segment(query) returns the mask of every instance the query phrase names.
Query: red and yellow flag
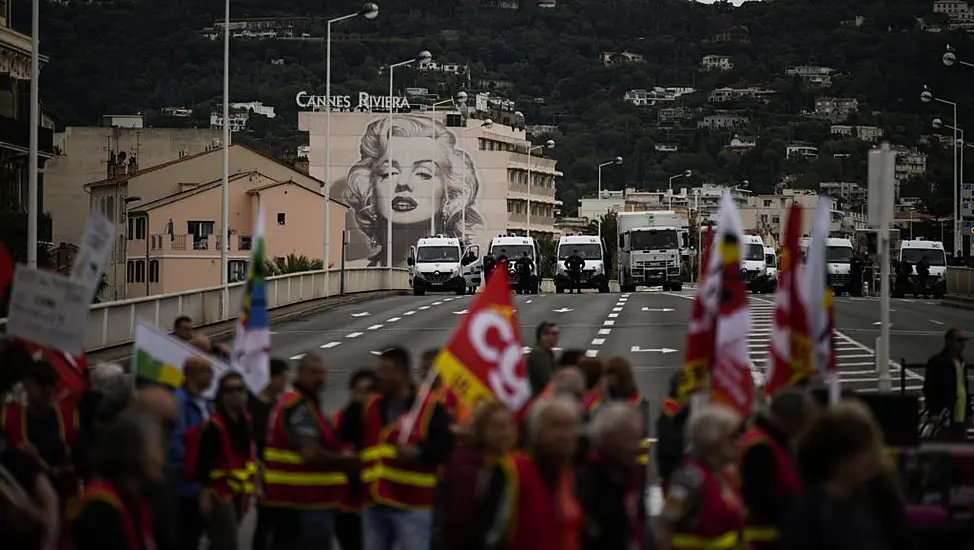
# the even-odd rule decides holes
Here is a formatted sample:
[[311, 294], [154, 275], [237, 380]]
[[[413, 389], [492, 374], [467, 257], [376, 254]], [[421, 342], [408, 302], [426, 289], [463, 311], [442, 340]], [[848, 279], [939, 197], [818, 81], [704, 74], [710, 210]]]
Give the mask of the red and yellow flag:
[[813, 372], [808, 314], [801, 291], [800, 278], [799, 241], [802, 230], [802, 214], [801, 207], [795, 203], [790, 210], [786, 229], [779, 273], [779, 282], [776, 294], [775, 324], [769, 346], [769, 361], [765, 379], [765, 392], [770, 395], [797, 382], [810, 376]]
[[523, 413], [531, 401], [532, 391], [525, 367], [517, 320], [511, 297], [507, 266], [502, 261], [496, 267], [481, 294], [477, 296], [451, 338], [435, 360], [434, 369], [445, 385], [450, 388], [461, 402], [472, 409], [484, 401], [499, 401], [518, 414]]
[[678, 389], [676, 399], [680, 405], [685, 405], [692, 394], [706, 388], [710, 367], [713, 357], [717, 302], [718, 295], [713, 292], [719, 288], [719, 277], [715, 278], [710, 274], [713, 240], [713, 227], [709, 226], [706, 235], [705, 243], [702, 249], [702, 257], [699, 270], [697, 292], [694, 302], [688, 327], [687, 342], [682, 381]]

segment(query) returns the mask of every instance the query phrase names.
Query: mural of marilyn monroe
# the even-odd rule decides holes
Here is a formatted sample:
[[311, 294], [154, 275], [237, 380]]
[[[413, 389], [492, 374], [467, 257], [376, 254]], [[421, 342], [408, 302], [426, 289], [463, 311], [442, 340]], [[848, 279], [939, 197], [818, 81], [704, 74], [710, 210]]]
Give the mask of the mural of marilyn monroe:
[[[434, 220], [435, 234], [459, 238], [466, 234], [468, 243], [485, 222], [476, 205], [479, 194], [479, 181], [474, 161], [467, 152], [458, 148], [456, 135], [445, 126], [425, 116], [403, 114], [394, 117], [392, 135], [392, 165], [390, 170], [388, 154], [387, 117], [383, 116], [369, 124], [360, 142], [360, 159], [349, 169], [344, 196], [352, 211], [358, 228], [368, 240], [368, 267], [386, 266], [387, 220], [392, 217], [392, 259], [394, 268], [405, 266], [409, 248], [419, 238], [430, 235], [430, 218]], [[392, 178], [392, 196], [389, 196], [389, 178]], [[465, 220], [466, 232], [461, 226]]]

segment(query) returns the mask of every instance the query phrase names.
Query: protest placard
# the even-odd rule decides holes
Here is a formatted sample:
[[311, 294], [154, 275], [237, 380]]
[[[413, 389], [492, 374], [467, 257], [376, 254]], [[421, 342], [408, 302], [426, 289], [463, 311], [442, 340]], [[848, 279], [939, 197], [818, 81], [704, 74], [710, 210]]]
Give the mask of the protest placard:
[[13, 286], [9, 307], [7, 333], [11, 337], [18, 338], [48, 348], [61, 350], [73, 356], [82, 355], [89, 302], [87, 287], [82, 283], [53, 272], [41, 271], [22, 265], [16, 265]]

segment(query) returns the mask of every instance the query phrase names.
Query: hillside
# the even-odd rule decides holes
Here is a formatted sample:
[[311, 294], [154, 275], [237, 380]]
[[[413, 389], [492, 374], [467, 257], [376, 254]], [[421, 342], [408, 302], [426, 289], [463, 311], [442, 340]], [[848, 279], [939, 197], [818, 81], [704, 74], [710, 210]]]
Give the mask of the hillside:
[[[626, 162], [603, 170], [608, 188], [665, 186], [668, 176], [693, 168], [695, 179], [731, 184], [747, 180], [756, 191], [769, 191], [783, 173], [800, 186], [815, 187], [821, 181], [864, 180], [866, 143], [832, 140], [829, 123], [803, 116], [820, 96], [855, 97], [860, 111], [845, 123], [879, 126], [893, 143], [915, 147], [930, 130], [929, 119], [947, 112], [918, 101], [924, 83], [959, 103], [960, 127], [971, 123], [971, 96], [961, 93], [974, 74], [963, 67], [946, 69], [938, 62], [947, 42], [974, 61], [974, 42], [966, 34], [924, 32], [915, 18], [929, 13], [930, 1], [787, 0], [711, 6], [676, 0], [564, 0], [555, 9], [541, 9], [523, 2], [520, 10], [482, 9], [472, 0], [396, 0], [380, 2], [380, 17], [376, 21], [353, 20], [334, 27], [335, 32], [358, 33], [359, 39], [333, 43], [333, 93], [387, 93], [387, 81], [377, 72], [380, 65], [426, 48], [439, 61], [469, 65], [474, 90], [484, 80], [511, 84], [502, 93], [516, 102], [529, 124], [557, 124], [555, 156], [566, 176], [560, 193], [569, 210], [580, 193], [594, 191], [597, 164], [620, 154]], [[67, 124], [92, 124], [102, 113], [145, 111], [155, 125], [163, 122], [154, 114], [165, 106], [194, 106], [194, 117], [203, 122], [222, 92], [222, 42], [200, 36], [200, 30], [222, 17], [222, 2], [132, 0], [78, 5], [47, 3], [42, 8], [42, 51], [52, 59], [42, 74], [42, 100]], [[260, 101], [277, 108], [277, 118], [257, 121], [246, 140], [273, 154], [287, 156], [305, 139], [296, 129], [295, 93], [301, 90], [325, 91], [325, 44], [318, 40], [235, 40], [232, 44], [231, 101]], [[700, 116], [714, 111], [706, 96], [719, 87], [756, 87], [776, 91], [768, 103], [739, 101], [732, 107], [750, 118], [748, 125], [732, 130], [699, 130], [693, 122], [661, 128], [656, 108], [632, 106], [622, 100], [627, 90], [689, 85], [699, 91], [680, 100], [689, 110], [701, 106]], [[320, 3], [309, 0], [234, 0], [232, 17], [319, 16]], [[397, 86], [423, 86], [444, 96], [466, 87], [467, 76], [435, 77], [405, 69], [397, 74]], [[822, 91], [784, 72], [795, 65], [821, 65], [836, 69], [831, 88]], [[921, 144], [929, 156], [927, 178], [934, 184], [951, 183], [949, 150]], [[842, 160], [825, 153], [815, 160], [788, 160], [784, 146], [801, 140], [829, 152], [849, 154]], [[601, 53], [625, 51], [643, 56], [643, 61], [603, 67]], [[701, 58], [706, 55], [730, 56], [732, 70], [701, 72]], [[740, 26], [747, 27], [747, 41], [714, 42], [715, 34]], [[735, 135], [756, 140], [756, 145], [741, 155], [723, 149]], [[29, 29], [29, 2], [21, 0], [14, 5], [15, 25]], [[353, 12], [360, 4], [343, 0], [328, 15]], [[655, 145], [678, 144], [678, 153], [661, 153]], [[842, 24], [858, 16], [866, 18], [860, 26]], [[939, 185], [937, 195], [950, 196], [950, 186]], [[323, 37], [323, 22], [317, 22], [312, 33]], [[924, 189], [924, 181], [916, 181], [914, 193]]]

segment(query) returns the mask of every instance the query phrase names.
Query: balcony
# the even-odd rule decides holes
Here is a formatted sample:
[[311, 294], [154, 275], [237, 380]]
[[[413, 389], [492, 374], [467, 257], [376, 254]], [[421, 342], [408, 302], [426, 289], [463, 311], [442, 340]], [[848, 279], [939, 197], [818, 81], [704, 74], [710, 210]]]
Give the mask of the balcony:
[[[15, 119], [4, 116], [0, 116], [0, 147], [13, 148], [25, 153], [29, 151], [30, 143], [30, 128], [29, 124]], [[42, 155], [54, 157], [53, 134], [53, 130], [47, 128], [39, 127], [38, 141], [39, 153]]]
[[[152, 234], [148, 243], [148, 257], [161, 257], [175, 255], [190, 255], [209, 256], [220, 253], [221, 247], [221, 237], [216, 235], [200, 236], [186, 234]], [[145, 239], [133, 239], [128, 242], [127, 251], [129, 258], [143, 258], [147, 255], [146, 250], [147, 245]], [[248, 239], [231, 235], [230, 246], [230, 251], [243, 251], [250, 250], [250, 243]]]
[[[530, 195], [532, 201], [552, 203], [555, 201], [555, 191], [554, 187], [535, 186], [531, 186]], [[509, 198], [524, 200], [526, 201], [528, 197], [528, 187], [526, 183], [513, 182], [508, 184], [508, 192]]]

